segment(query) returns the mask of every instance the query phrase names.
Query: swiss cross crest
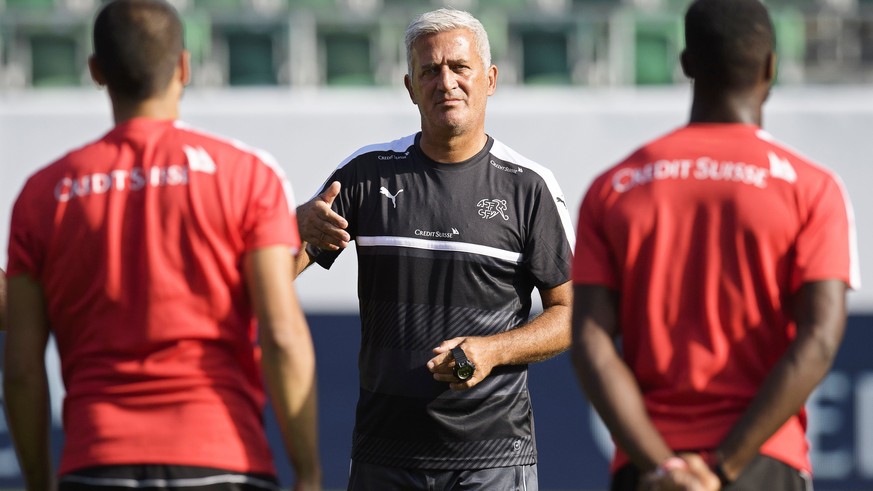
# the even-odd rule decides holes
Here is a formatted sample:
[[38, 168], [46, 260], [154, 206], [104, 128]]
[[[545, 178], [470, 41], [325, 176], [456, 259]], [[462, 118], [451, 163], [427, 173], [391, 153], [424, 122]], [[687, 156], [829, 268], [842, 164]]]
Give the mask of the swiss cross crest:
[[499, 215], [505, 220], [509, 220], [509, 218], [506, 214], [507, 206], [506, 200], [494, 199], [482, 199], [476, 204], [479, 209], [478, 214], [487, 220]]

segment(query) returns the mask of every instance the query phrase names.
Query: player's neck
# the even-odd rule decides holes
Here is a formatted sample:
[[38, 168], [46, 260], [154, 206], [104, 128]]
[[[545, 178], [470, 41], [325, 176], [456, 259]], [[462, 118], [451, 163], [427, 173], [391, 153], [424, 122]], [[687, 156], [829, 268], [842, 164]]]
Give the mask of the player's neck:
[[690, 117], [690, 123], [727, 123], [746, 124], [762, 126], [762, 107], [766, 95], [763, 97], [755, 91], [750, 90], [731, 92], [722, 90], [714, 91], [708, 91], [695, 85]]
[[122, 103], [113, 105], [113, 112], [115, 124], [118, 125], [135, 118], [144, 118], [164, 120], [174, 120], [178, 118], [178, 106], [169, 106], [153, 100], [147, 100], [131, 104]]
[[171, 86], [165, 92], [143, 100], [132, 101], [121, 97], [115, 97], [110, 91], [110, 97], [112, 101], [113, 113], [115, 124], [118, 125], [135, 118], [145, 118], [163, 120], [173, 120], [178, 119], [179, 113], [179, 100], [182, 92], [176, 90]]
[[445, 163], [458, 163], [463, 162], [476, 155], [484, 147], [487, 142], [487, 135], [482, 131], [458, 135], [433, 137], [435, 136], [423, 131], [419, 144], [423, 153], [436, 162]]

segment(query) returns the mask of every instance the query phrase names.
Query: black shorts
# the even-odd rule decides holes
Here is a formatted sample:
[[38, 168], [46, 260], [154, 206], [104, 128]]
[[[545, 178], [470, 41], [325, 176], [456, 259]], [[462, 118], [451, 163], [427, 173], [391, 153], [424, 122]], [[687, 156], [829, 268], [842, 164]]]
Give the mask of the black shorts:
[[58, 491], [84, 491], [89, 490], [112, 491], [148, 490], [209, 491], [280, 491], [275, 477], [261, 474], [247, 474], [207, 467], [145, 464], [146, 465], [119, 465], [94, 467], [76, 470], [60, 477]]
[[[798, 470], [780, 461], [767, 456], [758, 455], [744, 470], [737, 480], [729, 486], [722, 489], [729, 491], [812, 491], [813, 487], [810, 476], [806, 473]], [[639, 468], [631, 464], [622, 467], [613, 475], [611, 484], [610, 491], [636, 491], [640, 478]]]
[[474, 470], [427, 470], [398, 468], [352, 461], [348, 491], [452, 491], [456, 490], [507, 491], [538, 491], [536, 465], [524, 465]]

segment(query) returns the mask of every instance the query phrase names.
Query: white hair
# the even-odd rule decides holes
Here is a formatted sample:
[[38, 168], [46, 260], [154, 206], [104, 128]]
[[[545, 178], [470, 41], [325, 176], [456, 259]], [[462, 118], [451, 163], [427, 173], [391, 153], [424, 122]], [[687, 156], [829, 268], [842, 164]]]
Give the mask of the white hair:
[[478, 53], [486, 69], [491, 66], [491, 56], [490, 45], [487, 34], [481, 22], [468, 12], [460, 10], [443, 8], [421, 14], [408, 26], [405, 32], [405, 45], [407, 58], [408, 72], [411, 77], [413, 73], [412, 60], [413, 44], [423, 36], [459, 29], [465, 29], [471, 32], [474, 36]]

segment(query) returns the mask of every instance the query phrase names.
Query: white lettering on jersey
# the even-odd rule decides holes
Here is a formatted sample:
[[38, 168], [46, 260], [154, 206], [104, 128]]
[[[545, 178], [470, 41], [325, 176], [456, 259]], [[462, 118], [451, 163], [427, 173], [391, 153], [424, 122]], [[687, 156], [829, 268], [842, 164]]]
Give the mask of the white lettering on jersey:
[[125, 170], [113, 170], [108, 173], [96, 173], [74, 178], [66, 177], [59, 180], [54, 189], [54, 195], [57, 201], [66, 202], [72, 199], [95, 195], [105, 194], [111, 190], [122, 191], [139, 191], [147, 186], [156, 187], [188, 185], [188, 168], [181, 165], [171, 165], [166, 167], [153, 167], [147, 172], [142, 168], [134, 168], [129, 171]]
[[147, 186], [156, 187], [178, 186], [187, 185], [189, 181], [189, 172], [199, 172], [212, 175], [216, 173], [217, 166], [207, 151], [202, 147], [193, 147], [185, 145], [183, 149], [187, 159], [187, 166], [174, 164], [163, 167], [152, 167], [148, 171], [139, 167], [128, 170], [119, 169], [113, 170], [108, 173], [96, 173], [74, 178], [64, 177], [55, 185], [54, 196], [59, 202], [66, 202], [73, 198], [104, 194], [111, 190], [122, 191], [140, 191]]
[[494, 167], [505, 172], [516, 174], [523, 172], [523, 170], [519, 167], [510, 167], [503, 165], [499, 164], [494, 160], [490, 158], [490, 164]]
[[768, 170], [763, 168], [741, 162], [717, 161], [708, 157], [701, 157], [696, 162], [694, 177], [699, 180], [706, 180], [739, 182], [761, 188], [766, 188], [767, 182]]
[[790, 183], [794, 183], [797, 179], [797, 175], [795, 170], [788, 159], [780, 157], [772, 152], [768, 152], [768, 156], [770, 165], [770, 175], [774, 178], [782, 179]]
[[200, 146], [195, 148], [185, 145], [183, 149], [188, 161], [188, 167], [191, 172], [201, 172], [209, 174], [215, 174], [216, 170], [216, 164], [206, 150]]
[[452, 228], [452, 232], [434, 231], [429, 231], [417, 229], [413, 232], [417, 236], [439, 238], [444, 238], [453, 239], [456, 235], [460, 235], [460, 232], [456, 228]]
[[[719, 161], [707, 156], [703, 156], [693, 160], [687, 159], [661, 160], [635, 168], [624, 168], [617, 171], [612, 178], [612, 185], [614, 190], [619, 193], [623, 193], [641, 185], [645, 185], [658, 180], [685, 180], [689, 179], [736, 182], [762, 189], [767, 187], [767, 179], [771, 175], [772, 170], [743, 162]], [[778, 163], [779, 176], [773, 173], [773, 177], [778, 177], [791, 182], [797, 178], [792, 166], [781, 158]], [[770, 154], [771, 169], [774, 168], [773, 160], [775, 156]]]

